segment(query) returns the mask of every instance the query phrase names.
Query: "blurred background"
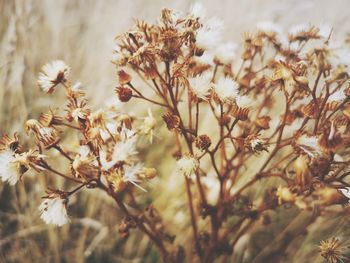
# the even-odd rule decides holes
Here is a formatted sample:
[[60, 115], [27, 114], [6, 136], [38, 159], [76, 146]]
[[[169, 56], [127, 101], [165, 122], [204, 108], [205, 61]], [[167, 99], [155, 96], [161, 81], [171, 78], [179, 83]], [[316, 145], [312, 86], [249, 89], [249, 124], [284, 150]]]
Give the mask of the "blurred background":
[[[41, 110], [60, 106], [64, 100], [64, 93], [56, 93], [50, 97], [40, 91], [36, 84], [36, 79], [42, 65], [54, 59], [63, 59], [72, 69], [72, 79], [82, 82], [91, 103], [98, 108], [110, 102], [116, 83], [116, 69], [110, 61], [114, 45], [114, 37], [130, 28], [136, 18], [152, 22], [158, 18], [161, 8], [166, 7], [186, 12], [195, 1], [123, 0], [107, 0], [103, 1], [87, 0], [0, 0], [0, 133], [11, 134], [15, 131], [22, 130], [25, 120], [37, 117]], [[79, 195], [75, 200], [71, 200], [69, 211], [72, 216], [72, 224], [59, 229], [45, 226], [39, 218], [37, 207], [48, 184], [59, 186], [62, 182], [40, 177], [39, 184], [33, 184], [39, 180], [30, 175], [14, 188], [0, 183], [0, 262], [103, 262], [158, 262], [159, 258], [147, 238], [134, 232], [127, 241], [119, 238], [116, 224], [120, 217], [111, 200], [93, 191]], [[242, 33], [246, 31], [253, 31], [258, 23], [269, 21], [276, 23], [287, 32], [291, 27], [301, 24], [324, 25], [335, 28], [333, 39], [344, 38], [349, 32], [349, 17], [350, 0], [230, 0], [212, 1], [202, 1], [207, 10], [208, 16], [216, 16], [222, 19], [226, 26], [225, 38], [239, 43]], [[169, 225], [170, 229], [184, 230], [184, 235], [177, 238], [179, 243], [187, 238], [185, 231], [188, 219], [184, 217], [183, 202], [167, 204], [170, 195], [182, 195], [182, 191], [173, 186], [173, 181], [168, 178], [169, 189], [155, 193], [151, 192], [157, 209], [165, 213], [164, 221], [174, 219], [177, 224]], [[284, 262], [323, 262], [316, 254], [319, 229], [326, 226], [320, 222], [309, 230], [315, 234], [306, 241], [303, 249]], [[151, 164], [160, 159], [170, 144], [165, 143], [162, 147], [152, 150], [153, 160], [144, 159]], [[327, 225], [338, 224], [336, 231], [344, 235], [344, 218], [330, 218]], [[289, 217], [280, 219], [280, 228], [296, 215], [292, 210]], [[133, 104], [132, 111], [136, 113], [144, 111], [144, 107]]]

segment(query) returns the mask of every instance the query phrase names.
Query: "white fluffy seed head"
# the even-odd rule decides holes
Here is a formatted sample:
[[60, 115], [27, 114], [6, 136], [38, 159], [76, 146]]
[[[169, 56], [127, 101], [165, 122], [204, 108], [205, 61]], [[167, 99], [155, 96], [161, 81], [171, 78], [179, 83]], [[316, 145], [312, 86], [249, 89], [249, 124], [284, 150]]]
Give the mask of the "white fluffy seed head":
[[7, 182], [11, 185], [15, 185], [18, 181], [20, 177], [20, 174], [19, 163], [16, 162], [16, 159], [12, 150], [9, 149], [4, 151], [0, 152], [0, 177], [3, 182]]
[[232, 79], [228, 77], [221, 77], [213, 86], [213, 88], [216, 94], [221, 101], [226, 102], [233, 101], [238, 95], [238, 90], [239, 84]]
[[40, 215], [41, 219], [47, 224], [51, 224], [59, 226], [62, 226], [66, 224], [70, 221], [67, 212], [66, 206], [67, 200], [59, 197], [54, 197], [56, 198], [47, 198], [41, 203], [39, 207]]
[[63, 61], [59, 60], [56, 60], [46, 64], [42, 67], [42, 71], [39, 75], [38, 80], [38, 84], [41, 89], [45, 92], [50, 93], [52, 93], [57, 85], [62, 82], [66, 81], [70, 71], [70, 67], [66, 65]]
[[189, 177], [191, 175], [198, 169], [199, 165], [199, 161], [194, 157], [190, 155], [185, 155], [178, 160], [177, 161], [177, 165], [180, 172]]
[[190, 88], [191, 86], [191, 91], [199, 98], [206, 100], [209, 93], [210, 92], [212, 75], [210, 72], [206, 72], [204, 73], [195, 77], [190, 79], [189, 78]]

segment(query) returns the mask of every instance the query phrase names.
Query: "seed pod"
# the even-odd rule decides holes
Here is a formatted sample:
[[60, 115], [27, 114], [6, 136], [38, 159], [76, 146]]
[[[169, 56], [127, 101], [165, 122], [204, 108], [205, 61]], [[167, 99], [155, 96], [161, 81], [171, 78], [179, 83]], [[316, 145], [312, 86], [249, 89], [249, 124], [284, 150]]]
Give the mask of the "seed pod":
[[235, 105], [235, 107], [234, 105], [231, 111], [231, 115], [237, 119], [243, 121], [247, 120], [248, 118], [249, 113], [249, 109], [247, 108], [242, 108]]
[[197, 137], [196, 136], [195, 142], [195, 146], [199, 149], [204, 151], [205, 150], [209, 148], [211, 144], [211, 140], [209, 136], [207, 135], [201, 135]]
[[128, 102], [131, 99], [132, 95], [132, 90], [128, 88], [124, 87], [117, 87], [116, 89], [116, 93], [120, 101], [124, 102]]
[[180, 120], [178, 116], [170, 112], [166, 112], [162, 117], [167, 126], [168, 129], [171, 130], [178, 128], [180, 123]]
[[128, 83], [130, 83], [131, 79], [131, 76], [123, 70], [119, 70], [121, 71], [118, 71], [118, 75], [119, 83], [120, 85], [124, 85]]

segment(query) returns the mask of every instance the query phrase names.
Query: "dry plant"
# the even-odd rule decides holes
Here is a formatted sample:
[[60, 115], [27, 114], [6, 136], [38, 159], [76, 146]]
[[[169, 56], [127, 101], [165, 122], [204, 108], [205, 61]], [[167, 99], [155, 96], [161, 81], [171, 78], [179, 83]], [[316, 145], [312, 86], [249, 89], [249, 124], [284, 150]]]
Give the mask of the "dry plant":
[[[163, 219], [161, 210], [147, 198], [147, 182], [159, 176], [167, 178], [173, 171], [157, 175], [157, 167], [147, 167], [137, 157], [139, 143], [146, 138], [149, 144], [144, 151], [156, 147], [158, 118], [150, 109], [142, 116], [129, 115], [115, 107], [94, 110], [90, 107], [79, 82], [75, 83], [69, 78], [70, 67], [60, 60], [46, 64], [39, 75], [38, 84], [43, 91], [52, 95], [65, 91], [67, 100], [66, 106], [60, 109], [50, 109], [35, 119], [27, 120], [24, 131], [30, 135], [29, 146], [22, 146], [17, 134], [2, 137], [0, 150], [0, 178], [14, 186], [30, 169], [41, 174], [63, 177], [66, 189], [58, 189], [53, 185], [48, 185], [47, 193], [39, 207], [41, 217], [46, 223], [61, 226], [70, 222], [67, 208], [74, 195], [84, 189], [95, 189], [104, 192], [114, 200], [123, 216], [119, 224], [119, 235], [127, 239], [131, 229], [137, 229], [147, 236], [157, 249], [164, 262], [206, 262], [235, 260], [250, 262], [282, 262], [294, 241], [305, 235], [313, 223], [330, 215], [348, 216], [350, 191], [348, 160], [350, 113], [350, 90], [348, 69], [331, 45], [332, 30], [325, 31], [312, 26], [298, 28], [285, 37], [274, 25], [265, 25], [257, 32], [244, 34], [241, 58], [234, 58], [236, 45], [222, 42], [223, 24], [218, 18], [206, 18], [202, 5], [195, 4], [187, 15], [167, 9], [162, 10], [158, 23], [152, 25], [138, 20], [132, 29], [116, 38], [117, 46], [112, 61], [117, 67], [118, 84], [114, 91], [120, 102], [131, 104], [143, 101], [162, 111], [162, 119], [168, 131], [165, 139], [175, 143], [171, 153], [176, 160], [176, 182], [183, 182], [187, 203], [186, 213], [190, 219], [191, 238], [187, 241], [180, 237], [189, 235], [170, 228], [173, 215]], [[280, 211], [284, 207], [302, 211], [290, 225], [258, 253], [242, 254], [244, 239], [257, 233], [256, 225], [265, 226], [279, 224], [279, 220], [271, 215], [271, 211]], [[318, 239], [320, 255], [330, 262], [347, 262], [348, 247], [334, 237], [327, 240]], [[140, 191], [145, 193], [142, 201], [135, 197]], [[169, 198], [166, 203], [178, 202]], [[259, 242], [249, 238], [248, 242]]]

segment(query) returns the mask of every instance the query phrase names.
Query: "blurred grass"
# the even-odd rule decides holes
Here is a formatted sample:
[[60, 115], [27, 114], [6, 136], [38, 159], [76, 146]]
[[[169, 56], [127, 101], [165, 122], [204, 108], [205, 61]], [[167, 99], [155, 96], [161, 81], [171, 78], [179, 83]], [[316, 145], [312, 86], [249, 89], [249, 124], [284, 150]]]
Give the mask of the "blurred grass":
[[[132, 18], [143, 18], [153, 22], [158, 15], [160, 8], [165, 6], [186, 10], [192, 1], [100, 1], [86, 0], [64, 1], [4, 0], [0, 2], [0, 38], [1, 42], [0, 57], [0, 132], [12, 133], [21, 130], [26, 119], [37, 117], [40, 112], [48, 108], [60, 106], [64, 100], [63, 93], [57, 92], [51, 97], [41, 93], [36, 85], [36, 76], [42, 65], [56, 58], [63, 59], [72, 67], [73, 79], [82, 81], [93, 104], [97, 107], [104, 104], [108, 98], [112, 96], [115, 83], [115, 70], [109, 61], [114, 44], [113, 40], [114, 36], [126, 30], [132, 23]], [[97, 191], [86, 191], [70, 201], [69, 212], [72, 217], [72, 223], [62, 228], [54, 228], [41, 223], [37, 209], [47, 185], [63, 187], [69, 189], [73, 185], [64, 185], [60, 179], [54, 179], [48, 175], [26, 175], [21, 183], [13, 187], [0, 183], [0, 262], [159, 262], [159, 256], [146, 237], [134, 230], [128, 240], [123, 240], [118, 237], [117, 224], [122, 218], [111, 199]], [[253, 27], [256, 22], [263, 20], [274, 20], [284, 26], [305, 22], [305, 16], [310, 13], [309, 19], [315, 23], [329, 22], [335, 26], [337, 32], [346, 33], [346, 24], [350, 19], [347, 15], [346, 1], [339, 1], [337, 6], [328, 1], [318, 1], [320, 12], [312, 12], [312, 5], [316, 6], [315, 1], [264, 1], [264, 5], [257, 1], [222, 1], [221, 5], [211, 1], [205, 1], [210, 13], [222, 16], [228, 26], [228, 38], [238, 40], [242, 31]], [[163, 220], [170, 233], [177, 234], [175, 243], [184, 244], [187, 251], [193, 250], [189, 228], [189, 219], [185, 216], [187, 209], [182, 180], [173, 171], [174, 162], [171, 158], [173, 143], [165, 139], [166, 132], [163, 127], [159, 134], [157, 147], [151, 146], [143, 156], [143, 161], [159, 170], [161, 177], [150, 183], [150, 194], [155, 206], [164, 216]], [[311, 225], [308, 229], [308, 234], [300, 235], [291, 241], [288, 247], [286, 256], [278, 262], [324, 262], [317, 254], [317, 244], [323, 238], [327, 238], [335, 233], [344, 238], [349, 238], [349, 219], [331, 214]], [[267, 226], [256, 224], [247, 240], [243, 238], [235, 258], [227, 259], [227, 262], [250, 262], [272, 240], [293, 221], [299, 212], [292, 209], [287, 211], [283, 208], [279, 211], [270, 213], [272, 220], [278, 223]], [[144, 204], [149, 202], [145, 194], [138, 192], [137, 199]], [[130, 109], [134, 112], [145, 112], [144, 106], [138, 105]], [[291, 6], [290, 13], [282, 14]], [[206, 229], [206, 222], [202, 222], [202, 228]], [[250, 238], [254, 241], [244, 244]], [[189, 257], [186, 262], [193, 262]], [[327, 16], [328, 21], [322, 21]], [[219, 258], [218, 263], [225, 258]]]

